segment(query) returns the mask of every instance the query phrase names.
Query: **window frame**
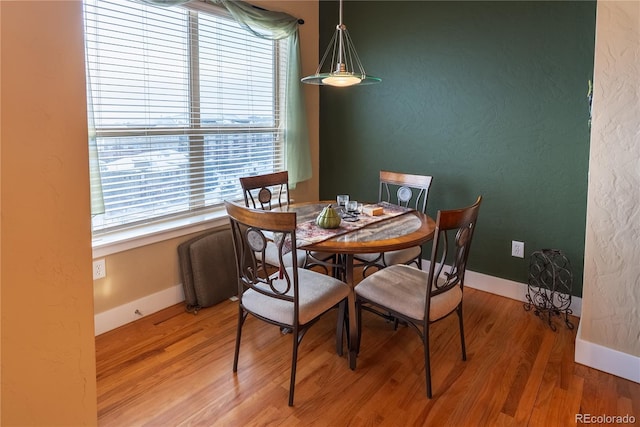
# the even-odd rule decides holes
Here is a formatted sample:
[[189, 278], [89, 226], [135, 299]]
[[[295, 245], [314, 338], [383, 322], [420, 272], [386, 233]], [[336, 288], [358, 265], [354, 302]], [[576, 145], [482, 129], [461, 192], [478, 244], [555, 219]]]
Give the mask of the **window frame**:
[[[94, 257], [107, 255], [149, 244], [225, 225], [227, 221], [222, 199], [211, 206], [204, 206], [204, 189], [206, 182], [202, 180], [193, 187], [192, 179], [188, 179], [190, 210], [170, 215], [166, 218], [157, 218], [145, 223], [133, 223], [118, 227], [95, 231], [92, 223], [92, 242]], [[283, 94], [286, 77], [280, 72], [284, 70], [282, 61], [287, 61], [287, 55], [282, 55], [283, 41], [272, 41], [274, 48], [274, 90], [273, 111], [279, 111], [275, 118], [274, 127], [258, 127], [203, 126], [195, 107], [190, 107], [188, 112], [189, 123], [182, 127], [171, 127], [161, 128], [164, 135], [186, 135], [189, 140], [189, 153], [193, 153], [192, 146], [197, 146], [202, 149], [206, 135], [214, 135], [221, 132], [238, 134], [268, 132], [277, 134], [272, 151], [275, 155], [274, 171], [286, 170], [286, 165], [283, 123], [285, 119], [283, 104], [285, 100]], [[199, 87], [199, 47], [192, 44], [189, 50], [189, 105], [193, 105], [191, 101], [200, 98]], [[135, 128], [130, 127], [122, 128], [108, 127], [95, 129], [96, 138], [115, 136], [120, 137], [148, 135], [148, 126]], [[199, 13], [207, 13], [226, 19], [232, 19], [230, 14], [223, 8], [213, 6], [204, 11], [202, 6], [194, 7], [181, 7], [186, 10], [188, 15], [187, 33], [189, 37], [196, 26], [191, 25]], [[240, 201], [242, 197], [238, 181], [238, 196], [232, 200]], [[194, 193], [200, 197], [195, 202], [192, 196]], [[188, 167], [192, 167], [192, 162], [188, 161]]]

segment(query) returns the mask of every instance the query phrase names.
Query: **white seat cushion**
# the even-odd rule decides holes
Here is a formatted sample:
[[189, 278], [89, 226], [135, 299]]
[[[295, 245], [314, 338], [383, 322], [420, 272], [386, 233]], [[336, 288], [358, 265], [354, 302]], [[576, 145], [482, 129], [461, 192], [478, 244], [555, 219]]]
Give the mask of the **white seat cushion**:
[[[280, 263], [278, 257], [278, 249], [275, 243], [271, 241], [268, 241], [265, 253], [265, 259], [267, 263], [273, 266], [278, 266]], [[297, 259], [297, 263], [298, 267], [302, 267], [304, 264], [306, 256], [306, 252], [303, 250], [296, 250]], [[291, 267], [293, 261], [292, 256], [292, 252], [284, 254], [283, 258], [285, 267]]]
[[[310, 270], [298, 268], [299, 288], [299, 324], [306, 324], [348, 296], [351, 291], [349, 286], [345, 283], [330, 276]], [[294, 317], [294, 307], [292, 302], [281, 300], [263, 295], [253, 289], [247, 289], [242, 296], [242, 304], [249, 311], [258, 315], [282, 324], [293, 325]], [[284, 279], [275, 280], [275, 289], [284, 289]], [[290, 275], [293, 280], [293, 268], [285, 268]], [[286, 294], [293, 295], [293, 288]], [[278, 273], [275, 273], [273, 277], [277, 277]]]
[[[355, 287], [356, 294], [381, 305], [391, 310], [419, 321], [423, 321], [425, 309], [428, 273], [411, 266], [403, 265], [394, 265], [376, 272], [366, 278]], [[429, 320], [434, 321], [452, 312], [458, 305], [462, 299], [462, 291], [459, 285], [446, 292], [432, 298], [430, 307]]]
[[[275, 243], [271, 241], [268, 241], [265, 253], [265, 259], [267, 264], [278, 267], [279, 263], [278, 254], [278, 249]], [[296, 252], [297, 256], [297, 263], [298, 267], [303, 267], [306, 260], [306, 251], [298, 249]], [[316, 260], [325, 261], [333, 256], [332, 254], [323, 252], [311, 252], [311, 254]], [[283, 256], [284, 263], [285, 267], [292, 267], [293, 259], [290, 252]]]
[[[416, 246], [414, 247], [392, 251], [384, 252], [384, 265], [389, 266], [399, 264], [405, 264], [421, 256], [421, 246]], [[368, 253], [366, 254], [358, 254], [353, 257], [357, 259], [366, 262], [374, 262], [378, 256], [379, 257], [380, 253]]]

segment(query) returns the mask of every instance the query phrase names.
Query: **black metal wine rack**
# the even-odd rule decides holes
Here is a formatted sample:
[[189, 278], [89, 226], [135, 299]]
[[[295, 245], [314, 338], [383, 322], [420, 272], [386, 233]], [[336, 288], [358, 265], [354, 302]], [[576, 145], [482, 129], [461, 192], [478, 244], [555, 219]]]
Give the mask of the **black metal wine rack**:
[[532, 253], [530, 258], [528, 286], [526, 298], [527, 302], [523, 305], [526, 311], [533, 310], [536, 315], [547, 322], [552, 331], [556, 331], [556, 327], [552, 319], [556, 316], [562, 316], [566, 326], [570, 329], [575, 328], [569, 317], [572, 312], [571, 307], [571, 294], [573, 278], [570, 262], [563, 252], [557, 249], [543, 249]]

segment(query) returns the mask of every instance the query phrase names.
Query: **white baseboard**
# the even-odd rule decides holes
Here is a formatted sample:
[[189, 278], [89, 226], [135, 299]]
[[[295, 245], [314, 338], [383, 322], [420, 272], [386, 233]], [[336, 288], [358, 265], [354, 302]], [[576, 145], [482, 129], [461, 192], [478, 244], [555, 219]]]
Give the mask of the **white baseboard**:
[[[527, 284], [513, 281], [467, 270], [465, 274], [465, 286], [505, 297], [519, 301], [527, 302], [526, 297], [528, 288]], [[580, 297], [572, 296], [569, 308], [574, 316], [580, 317], [581, 313], [582, 301]], [[425, 265], [429, 265], [428, 260]]]
[[[184, 293], [182, 283], [175, 286], [95, 315], [94, 319], [96, 336], [173, 305], [184, 301]], [[526, 302], [527, 284], [513, 281], [467, 270], [465, 280], [465, 286], [520, 301]], [[579, 317], [581, 313], [581, 299], [574, 296], [570, 307], [575, 315]], [[423, 269], [428, 269], [429, 260], [423, 260]], [[141, 314], [136, 314], [137, 309]]]
[[582, 322], [580, 322], [577, 332], [575, 347], [575, 362], [614, 375], [639, 383], [640, 383], [640, 357], [628, 354], [590, 342], [582, 338]]
[[95, 331], [96, 336], [108, 331], [116, 328], [175, 304], [182, 302], [185, 298], [182, 283], [172, 287], [155, 293], [95, 315], [94, 317]]

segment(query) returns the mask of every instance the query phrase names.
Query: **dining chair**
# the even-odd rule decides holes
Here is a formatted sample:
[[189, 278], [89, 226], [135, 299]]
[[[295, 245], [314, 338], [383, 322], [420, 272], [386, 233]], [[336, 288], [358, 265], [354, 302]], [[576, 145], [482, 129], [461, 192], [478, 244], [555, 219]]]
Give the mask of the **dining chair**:
[[465, 271], [482, 198], [480, 195], [473, 205], [460, 209], [438, 211], [428, 273], [413, 266], [395, 265], [375, 272], [356, 285], [356, 311], [358, 327], [358, 341], [356, 345], [356, 352], [360, 347], [362, 324], [362, 311], [367, 310], [390, 320], [400, 319], [417, 331], [423, 341], [424, 349], [426, 386], [427, 395], [430, 399], [432, 395], [429, 338], [429, 329], [431, 324], [455, 312], [458, 315], [462, 354], [462, 360], [466, 360], [466, 353], [463, 320], [463, 295]]
[[[225, 205], [230, 221], [237, 267], [239, 311], [233, 367], [233, 372], [237, 372], [242, 329], [249, 314], [260, 320], [292, 331], [293, 344], [288, 405], [293, 407], [296, 369], [299, 345], [306, 332], [320, 317], [334, 307], [339, 306], [343, 313], [347, 298], [353, 298], [350, 287], [345, 283], [329, 275], [298, 267], [296, 257], [292, 258], [292, 265], [285, 264], [286, 252], [296, 250], [296, 213], [266, 211], [247, 208], [234, 203], [225, 201]], [[277, 249], [279, 263], [275, 272], [268, 271], [265, 261], [267, 245], [272, 236]]]
[[[378, 201], [391, 203], [401, 206], [413, 208], [425, 214], [429, 191], [433, 179], [431, 176], [400, 173], [382, 170], [379, 176], [379, 192]], [[422, 268], [422, 246], [417, 246], [409, 248], [381, 253], [356, 254], [353, 259], [363, 267], [363, 274], [366, 278], [370, 268], [374, 267], [378, 270], [391, 265], [402, 264], [415, 264], [418, 268]]]
[[[243, 193], [246, 207], [265, 210], [272, 210], [275, 204], [280, 208], [290, 205], [290, 199], [288, 181], [288, 171], [278, 172], [251, 176], [247, 176], [239, 178]], [[297, 250], [297, 264], [306, 268], [311, 268], [317, 266], [323, 268], [328, 274], [330, 267], [335, 275], [335, 270], [338, 266], [335, 261], [335, 254]], [[278, 254], [274, 247], [271, 243], [267, 249], [267, 255], [265, 259], [268, 265], [274, 266], [278, 266]], [[291, 265], [291, 256], [287, 260], [288, 265]]]
[[271, 210], [274, 199], [274, 191], [276, 196], [275, 199], [279, 207], [290, 204], [290, 199], [288, 181], [288, 171], [281, 171], [279, 172], [241, 177], [239, 179], [243, 192], [246, 207], [258, 208], [265, 210]]

